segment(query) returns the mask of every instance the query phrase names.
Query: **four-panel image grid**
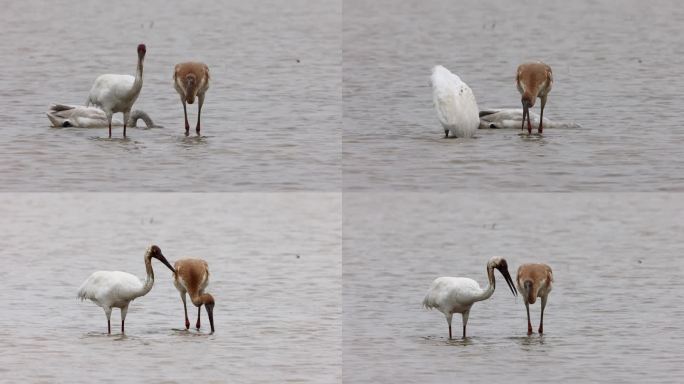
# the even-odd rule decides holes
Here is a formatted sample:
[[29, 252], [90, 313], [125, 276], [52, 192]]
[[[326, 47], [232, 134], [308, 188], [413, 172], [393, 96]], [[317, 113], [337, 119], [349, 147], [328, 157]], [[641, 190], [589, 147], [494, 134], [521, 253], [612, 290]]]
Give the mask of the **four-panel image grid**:
[[684, 68], [684, 8], [677, 1], [393, 0], [122, 1], [3, 1], [0, 22], [3, 69], [0, 73], [0, 288], [0, 383], [580, 383], [677, 383], [684, 373], [684, 245]]

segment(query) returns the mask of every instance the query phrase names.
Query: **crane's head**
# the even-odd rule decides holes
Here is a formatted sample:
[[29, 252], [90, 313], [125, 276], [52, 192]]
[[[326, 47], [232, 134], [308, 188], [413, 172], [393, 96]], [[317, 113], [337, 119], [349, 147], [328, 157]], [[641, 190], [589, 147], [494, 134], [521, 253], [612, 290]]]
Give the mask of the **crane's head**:
[[156, 245], [152, 245], [148, 250], [147, 255], [147, 257], [154, 258], [160, 261], [171, 270], [174, 274], [176, 273], [175, 269], [171, 265], [162, 253], [160, 248]]
[[215, 330], [214, 325], [213, 315], [213, 311], [215, 303], [213, 296], [207, 293], [203, 293], [201, 299], [202, 301], [205, 306], [208, 316], [210, 322], [211, 330], [212, 334]]
[[142, 44], [139, 44], [137, 48], [138, 56], [140, 59], [144, 58], [144, 57], [146, 53], [146, 48], [145, 44], [141, 43]]
[[496, 268], [502, 275], [506, 281], [514, 296], [517, 296], [517, 291], [513, 283], [512, 279], [508, 270], [508, 266], [505, 259], [500, 257], [493, 257], [487, 262], [488, 269], [492, 269]]

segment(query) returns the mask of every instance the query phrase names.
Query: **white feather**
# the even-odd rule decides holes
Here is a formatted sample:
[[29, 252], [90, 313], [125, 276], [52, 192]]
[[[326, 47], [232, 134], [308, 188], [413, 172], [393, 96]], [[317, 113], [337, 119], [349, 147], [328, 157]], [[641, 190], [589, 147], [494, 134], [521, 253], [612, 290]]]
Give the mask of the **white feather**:
[[472, 137], [480, 125], [479, 112], [475, 97], [470, 87], [457, 76], [441, 65], [437, 65], [432, 69], [431, 82], [433, 93], [433, 101], [439, 120], [445, 131], [449, 132], [451, 136], [462, 137]]

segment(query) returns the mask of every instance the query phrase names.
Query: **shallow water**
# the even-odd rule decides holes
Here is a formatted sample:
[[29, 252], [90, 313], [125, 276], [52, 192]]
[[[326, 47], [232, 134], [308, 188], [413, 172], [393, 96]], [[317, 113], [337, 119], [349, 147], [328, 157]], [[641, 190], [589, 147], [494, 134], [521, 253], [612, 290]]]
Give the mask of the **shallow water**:
[[[107, 2], [30, 0], [5, 4], [0, 17], [0, 50], [5, 53], [0, 78], [0, 119], [2, 123], [0, 172], [3, 176], [2, 191], [267, 191], [294, 190], [337, 191], [340, 186], [341, 98], [340, 1], [302, 1], [264, 0], [257, 5], [236, 1], [187, 1], [172, 5], [162, 1], [126, 1], [114, 7]], [[162, 129], [145, 130], [130, 129], [127, 140], [122, 140], [122, 128], [113, 128], [113, 140], [107, 140], [107, 129], [52, 129], [45, 115], [50, 103], [83, 104], [96, 76], [106, 73], [135, 74], [137, 58], [136, 47], [141, 41], [147, 44], [142, 92], [133, 108], [145, 110]], [[183, 108], [172, 82], [174, 64], [188, 60], [203, 60], [210, 67], [211, 81], [202, 112], [202, 139], [193, 138], [198, 106], [188, 105], [191, 137], [184, 137]]]
[[[0, 337], [4, 343], [0, 351], [0, 373], [7, 382], [146, 382], [162, 380], [177, 382], [339, 382], [341, 374], [341, 275], [340, 201], [339, 194], [293, 193], [289, 194], [161, 194], [0, 194], [0, 254], [5, 267], [0, 272], [3, 294], [0, 304]], [[209, 322], [203, 309], [201, 331], [185, 331], [182, 304], [167, 268], [153, 259], [156, 281], [151, 293], [132, 302], [127, 316], [125, 337], [120, 334], [120, 310], [113, 310], [111, 336], [106, 336], [107, 324], [103, 309], [90, 302], [80, 302], [75, 295], [80, 284], [95, 270], [120, 270], [144, 277], [144, 252], [151, 243], [158, 244], [171, 263], [185, 256], [201, 257], [208, 261], [211, 274], [208, 290], [216, 298], [214, 335], [208, 333]], [[196, 309], [189, 305], [188, 311], [194, 326]]]
[[[682, 301], [684, 294], [681, 234], [684, 229], [684, 199], [677, 195], [652, 193], [632, 194], [415, 194], [347, 193], [344, 198], [343, 327], [344, 382], [388, 382], [393, 381], [431, 383], [458, 382], [548, 382], [550, 377], [559, 382], [678, 382], [684, 371], [682, 366], [684, 338]], [[448, 341], [448, 326], [441, 312], [424, 310], [420, 305], [432, 280], [441, 276], [466, 276], [486, 285], [486, 261], [493, 256], [506, 257], [512, 277], [522, 262], [547, 262], [553, 269], [555, 281], [545, 312], [544, 335], [527, 336], [526, 317], [523, 300], [513, 297], [498, 271], [496, 290], [491, 299], [475, 304], [470, 313], [467, 340]], [[534, 329], [538, 326], [539, 303], [530, 307]], [[460, 336], [461, 318], [456, 314], [453, 324], [455, 333]]]
[[[496, 0], [365, 1], [345, 0], [343, 12], [343, 71], [344, 123], [343, 146], [344, 187], [348, 190], [454, 190], [563, 191], [651, 191], [684, 189], [684, 159], [681, 155], [684, 132], [681, 128], [684, 80], [677, 65], [684, 53], [684, 42], [681, 38], [684, 11], [675, 0], [659, 1], [658, 6], [638, 1], [577, 1], [571, 2], [531, 0], [515, 2]], [[443, 140], [443, 131], [437, 119], [428, 82], [432, 65], [442, 64], [460, 76], [473, 90], [481, 108], [520, 107], [520, 96], [514, 84], [516, 66], [523, 61], [542, 59], [553, 67], [555, 82], [545, 110], [545, 117], [561, 121], [576, 121], [582, 129], [546, 129], [542, 138], [522, 136], [518, 130], [479, 132], [475, 140]], [[539, 112], [538, 102], [533, 111]]]

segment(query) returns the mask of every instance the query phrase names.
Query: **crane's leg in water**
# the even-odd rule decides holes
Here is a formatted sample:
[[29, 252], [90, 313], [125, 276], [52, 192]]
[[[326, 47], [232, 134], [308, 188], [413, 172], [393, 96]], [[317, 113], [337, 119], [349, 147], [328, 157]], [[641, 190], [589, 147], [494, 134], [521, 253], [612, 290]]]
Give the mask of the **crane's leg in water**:
[[201, 304], [198, 308], [198, 313], [197, 318], [196, 327], [199, 331], [201, 325], [200, 322], [201, 306]]

